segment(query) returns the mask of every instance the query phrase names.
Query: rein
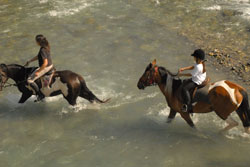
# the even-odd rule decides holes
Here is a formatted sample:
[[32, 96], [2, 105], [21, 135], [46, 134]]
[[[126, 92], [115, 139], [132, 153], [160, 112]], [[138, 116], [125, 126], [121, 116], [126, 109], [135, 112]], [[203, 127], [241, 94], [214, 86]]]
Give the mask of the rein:
[[[16, 87], [20, 84], [26, 82], [26, 80], [22, 80], [24, 81], [21, 81], [17, 83], [12, 84], [7, 82], [4, 83], [2, 87], [4, 88], [9, 87], [16, 86]], [[7, 84], [9, 85], [6, 85]]]

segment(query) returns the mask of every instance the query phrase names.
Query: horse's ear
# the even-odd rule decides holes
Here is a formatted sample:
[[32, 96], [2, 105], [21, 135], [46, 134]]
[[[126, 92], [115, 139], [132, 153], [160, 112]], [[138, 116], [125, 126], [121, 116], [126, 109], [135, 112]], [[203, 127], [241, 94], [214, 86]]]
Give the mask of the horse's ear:
[[152, 63], [152, 66], [155, 66], [156, 64], [156, 59], [154, 59]]
[[0, 63], [0, 69], [1, 67], [2, 71], [5, 71], [7, 67], [7, 65], [2, 63], [1, 65]]
[[0, 64], [0, 68], [2, 68], [6, 67], [6, 65], [2, 63]]

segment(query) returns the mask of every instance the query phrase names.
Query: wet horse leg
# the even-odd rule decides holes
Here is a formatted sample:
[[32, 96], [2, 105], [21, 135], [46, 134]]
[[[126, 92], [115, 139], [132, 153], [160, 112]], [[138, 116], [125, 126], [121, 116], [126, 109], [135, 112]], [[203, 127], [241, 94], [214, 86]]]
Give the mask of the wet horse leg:
[[182, 112], [180, 114], [183, 119], [188, 123], [190, 127], [195, 128], [195, 126], [189, 114], [190, 113], [184, 112], [186, 113]]
[[243, 99], [243, 100], [240, 106], [237, 110], [238, 111], [236, 111], [242, 122], [245, 129], [246, 134], [247, 133], [250, 133], [250, 111], [249, 107], [248, 96], [247, 92], [243, 91], [240, 91], [241, 95], [242, 93]]
[[71, 106], [72, 104], [72, 106], [76, 105], [76, 98], [70, 97], [66, 97], [66, 99]]
[[23, 103], [29, 98], [32, 96], [32, 93], [23, 93], [18, 103]]
[[75, 89], [71, 88], [69, 88], [69, 91], [67, 92], [69, 92], [67, 96], [63, 95], [66, 100], [67, 100], [69, 104], [73, 106], [76, 105], [76, 101], [79, 94], [79, 93], [76, 92], [80, 92]]
[[223, 129], [222, 128], [221, 132], [225, 132], [237, 126], [238, 126], [238, 122], [234, 120], [231, 116], [227, 116], [229, 117], [225, 120], [228, 125]]
[[171, 123], [175, 117], [177, 112], [172, 109], [170, 109], [170, 111], [167, 121], [167, 123]]
[[241, 109], [243, 108], [239, 108], [237, 111], [237, 113], [240, 118], [242, 122], [246, 133], [250, 133], [250, 122], [248, 118], [248, 114]]

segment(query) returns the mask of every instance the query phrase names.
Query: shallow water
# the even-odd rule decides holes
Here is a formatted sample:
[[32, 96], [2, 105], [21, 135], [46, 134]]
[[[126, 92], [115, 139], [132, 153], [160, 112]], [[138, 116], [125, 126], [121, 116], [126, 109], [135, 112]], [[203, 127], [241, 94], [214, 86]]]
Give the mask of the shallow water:
[[[235, 1], [214, 2], [206, 1], [196, 1], [192, 3], [188, 1], [167, 1], [117, 0], [78, 0], [68, 1], [28, 0], [13, 2], [1, 0], [0, 4], [1, 34], [0, 39], [1, 63], [13, 63], [24, 64], [26, 60], [36, 55], [39, 49], [34, 42], [34, 36], [41, 33], [47, 37], [51, 45], [53, 60], [57, 70], [69, 69], [83, 75], [89, 88], [101, 99], [112, 98], [110, 103], [102, 105], [92, 104], [83, 99], [78, 99], [78, 105], [73, 108], [68, 106], [67, 102], [60, 96], [53, 98], [48, 98], [45, 103], [33, 103], [33, 98], [21, 105], [17, 103], [21, 94], [14, 88], [6, 88], [0, 95], [0, 167], [23, 167], [50, 167], [65, 166], [76, 167], [80, 166], [93, 167], [123, 167], [144, 166], [169, 167], [190, 166], [194, 167], [227, 166], [235, 166], [248, 167], [250, 162], [248, 154], [250, 149], [250, 136], [244, 133], [241, 125], [224, 135], [218, 133], [226, 124], [214, 114], [194, 115], [193, 119], [199, 131], [192, 130], [178, 115], [172, 124], [167, 124], [166, 120], [169, 110], [163, 96], [157, 87], [152, 87], [142, 91], [138, 90], [136, 86], [138, 80], [148, 63], [156, 57], [158, 64], [174, 72], [180, 67], [194, 63], [189, 55], [197, 47], [185, 37], [181, 36], [179, 31], [183, 9], [188, 10], [198, 10], [186, 21], [191, 24], [201, 11], [205, 12], [208, 18], [212, 17], [214, 13], [222, 7], [233, 7], [235, 3], [249, 5], [249, 1], [243, 1], [239, 3]], [[226, 79], [230, 78], [208, 64], [209, 74], [213, 80]], [[240, 15], [241, 26], [245, 28], [247, 19], [244, 13]], [[233, 114], [236, 120], [240, 122], [237, 116]], [[237, 25], [232, 33], [238, 30]]]

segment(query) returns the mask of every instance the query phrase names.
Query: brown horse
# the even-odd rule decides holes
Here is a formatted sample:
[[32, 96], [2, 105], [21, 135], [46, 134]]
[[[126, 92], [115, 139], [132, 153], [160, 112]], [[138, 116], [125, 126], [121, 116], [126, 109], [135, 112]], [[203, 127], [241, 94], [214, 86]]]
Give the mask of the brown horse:
[[[73, 72], [68, 70], [62, 71], [56, 71], [51, 79], [50, 85], [44, 87], [44, 85], [40, 78], [35, 81], [46, 98], [47, 97], [52, 96], [56, 96], [60, 94], [67, 100], [70, 105], [75, 105], [78, 96], [86, 99], [92, 103], [95, 101], [99, 103], [106, 103], [109, 99], [103, 101], [96, 97], [88, 88], [82, 76]], [[12, 85], [17, 86], [18, 90], [23, 93], [22, 94], [21, 98], [18, 103], [23, 103], [35, 93], [32, 88], [28, 85], [27, 80], [28, 76], [37, 68], [34, 67], [27, 68], [23, 66], [15, 64], [8, 65], [0, 64], [0, 92], [4, 86], [5, 87]], [[15, 81], [15, 84], [6, 85], [7, 81], [10, 78]]]
[[[234, 111], [236, 111], [242, 122], [245, 129], [245, 132], [250, 133], [250, 112], [248, 100], [248, 94], [244, 88], [232, 82], [226, 80], [222, 80], [214, 83], [209, 84], [205, 87], [197, 90], [194, 96], [192, 101], [193, 109], [192, 113], [208, 113], [214, 111], [221, 119], [225, 120], [229, 124], [221, 131], [226, 131], [238, 125], [238, 123], [229, 115]], [[168, 105], [170, 108], [170, 113], [168, 117], [168, 124], [175, 118], [177, 111], [181, 116], [191, 127], [194, 127], [194, 124], [190, 116], [190, 113], [182, 112], [181, 108], [183, 103], [182, 102], [181, 93], [182, 83], [186, 81], [181, 80], [174, 75], [163, 67], [158, 67], [156, 64], [156, 60], [148, 65], [144, 73], [138, 82], [137, 86], [139, 89], [143, 89], [148, 86], [158, 85], [161, 91], [165, 97]]]

